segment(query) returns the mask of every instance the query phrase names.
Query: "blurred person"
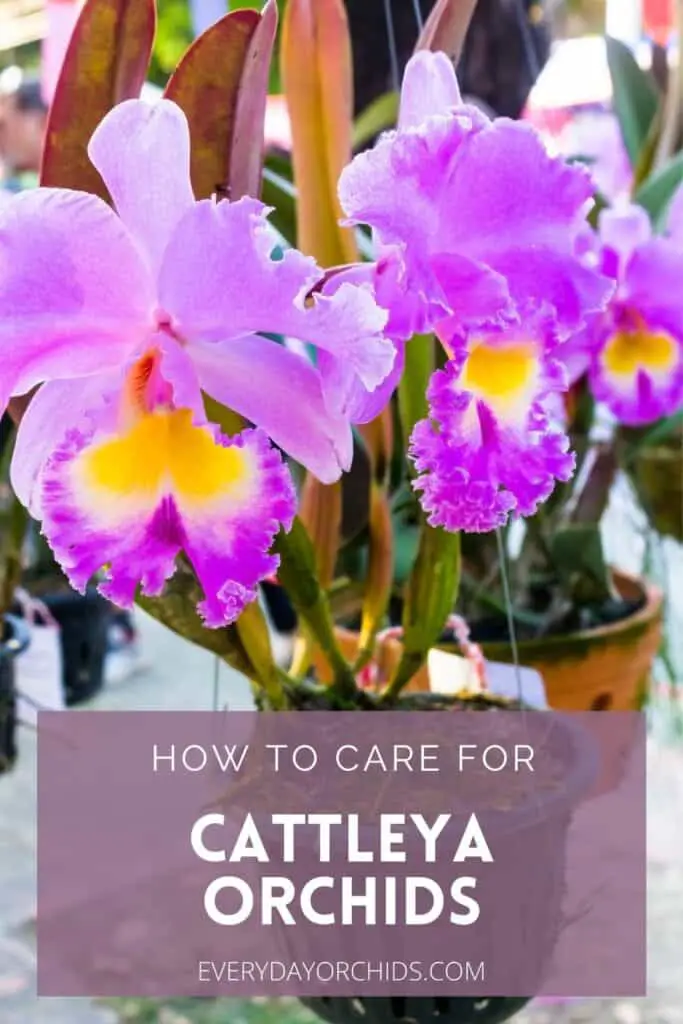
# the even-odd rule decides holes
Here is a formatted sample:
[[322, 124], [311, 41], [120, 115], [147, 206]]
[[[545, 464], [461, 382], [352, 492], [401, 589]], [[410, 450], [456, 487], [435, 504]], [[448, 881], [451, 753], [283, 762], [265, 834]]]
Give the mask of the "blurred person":
[[5, 70], [0, 76], [0, 159], [4, 172], [3, 186], [7, 189], [17, 191], [37, 185], [47, 120], [47, 107], [43, 99], [39, 77], [22, 72], [19, 68], [13, 67]]

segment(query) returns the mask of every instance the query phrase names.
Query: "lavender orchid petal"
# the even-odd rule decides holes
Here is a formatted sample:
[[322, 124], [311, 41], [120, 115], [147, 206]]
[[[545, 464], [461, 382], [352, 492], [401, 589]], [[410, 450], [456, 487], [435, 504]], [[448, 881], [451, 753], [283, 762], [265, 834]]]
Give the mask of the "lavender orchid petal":
[[279, 260], [271, 259], [274, 245], [263, 204], [247, 197], [235, 203], [199, 202], [181, 221], [166, 251], [161, 271], [159, 289], [160, 303], [172, 316], [172, 329], [185, 340], [225, 341], [258, 332], [295, 337], [348, 360], [367, 388], [375, 388], [386, 376], [394, 363], [393, 345], [382, 336], [387, 314], [378, 307], [370, 290], [344, 283], [333, 296], [309, 295], [323, 274], [314, 261], [291, 249]]
[[462, 99], [453, 63], [445, 53], [432, 54], [425, 51], [416, 54], [407, 66], [402, 87], [400, 109], [398, 125], [401, 130], [418, 126], [429, 117], [447, 112], [451, 109], [462, 105]]
[[252, 335], [231, 344], [191, 345], [191, 357], [203, 389], [215, 399], [251, 421], [259, 423], [275, 443], [325, 483], [333, 483], [350, 467], [353, 451], [353, 441], [349, 418], [330, 412], [324, 401], [320, 374], [307, 358], [267, 339]]
[[[503, 120], [492, 122], [469, 106], [455, 105], [435, 86], [428, 97], [442, 97], [443, 107], [436, 113], [429, 99], [429, 115], [418, 120], [420, 108], [413, 85], [431, 74], [435, 83], [445, 74], [444, 54], [420, 54], [413, 58], [406, 69], [403, 92], [408, 112], [405, 125], [381, 138], [372, 151], [358, 155], [342, 174], [339, 185], [340, 202], [351, 223], [369, 224], [381, 245], [399, 247], [404, 267], [398, 276], [393, 305], [402, 306], [409, 295], [418, 295], [427, 314], [423, 327], [433, 327], [439, 319], [450, 318], [453, 329], [471, 327], [487, 313], [492, 321], [514, 314], [511, 298], [518, 304], [552, 302], [560, 328], [567, 332], [578, 328], [585, 316], [605, 306], [612, 284], [594, 268], [582, 266], [577, 253], [578, 238], [593, 200], [593, 183], [585, 169], [550, 157], [537, 133], [529, 126]], [[476, 303], [473, 316], [462, 306], [462, 292], [455, 279], [451, 288], [435, 268], [454, 258], [471, 261], [470, 266], [507, 279], [510, 295], [505, 297], [502, 287], [490, 290], [488, 306]], [[487, 283], [476, 286], [472, 277], [467, 284], [484, 296]]]
[[598, 234], [603, 246], [615, 253], [624, 267], [636, 249], [650, 241], [653, 233], [649, 216], [643, 208], [634, 204], [629, 204], [618, 207], [605, 209], [601, 212], [598, 223]]
[[100, 199], [82, 193], [50, 189], [40, 189], [19, 194], [3, 205], [0, 217], [0, 346], [2, 350], [2, 379], [0, 383], [0, 409], [4, 409], [11, 394], [23, 394], [44, 380], [86, 376], [117, 367], [138, 346], [151, 326], [155, 300], [153, 287], [144, 261], [124, 225]]
[[[187, 121], [175, 103], [162, 99], [153, 106], [141, 100], [131, 100], [120, 103], [105, 117], [92, 136], [88, 151], [91, 160], [102, 176], [115, 204], [120, 217], [146, 253], [153, 273], [158, 271], [167, 244], [179, 220], [195, 204], [190, 179], [190, 137]], [[145, 182], [144, 190], [140, 186], [141, 181]]]

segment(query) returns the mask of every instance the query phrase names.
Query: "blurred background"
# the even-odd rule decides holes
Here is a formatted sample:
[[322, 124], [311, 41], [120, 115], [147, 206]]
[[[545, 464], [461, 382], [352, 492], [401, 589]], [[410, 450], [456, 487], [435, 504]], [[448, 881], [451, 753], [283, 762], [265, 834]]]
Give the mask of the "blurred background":
[[[35, 707], [175, 709], [242, 708], [253, 706], [247, 682], [206, 653], [179, 640], [144, 615], [119, 615], [94, 593], [83, 596], [73, 594], [35, 531], [31, 534], [21, 553], [21, 586], [15, 608], [33, 628], [25, 654], [17, 660], [18, 714], [10, 736], [3, 737], [14, 769], [0, 776], [0, 1024], [276, 1024], [303, 1024], [315, 1020], [293, 1000], [175, 1000], [164, 1004], [123, 999], [104, 1005], [86, 1000], [37, 999], [35, 995]], [[591, 161], [600, 192], [613, 198], [628, 194], [632, 175], [612, 109], [612, 84], [604, 36], [620, 39], [661, 87], [678, 71], [678, 22], [683, 6], [678, 0], [479, 0], [459, 68], [462, 93], [493, 115], [528, 119], [542, 132], [550, 151]], [[618, 480], [603, 527], [610, 562], [629, 571], [654, 575], [667, 593], [668, 637], [659, 672], [665, 688], [650, 695], [649, 800], [649, 996], [646, 1000], [534, 1004], [516, 1019], [523, 1021], [612, 1021], [622, 1024], [683, 1024], [683, 758], [678, 698], [683, 639], [683, 561], [681, 545], [673, 536], [663, 537], [639, 512], [628, 480]], [[46, 119], [62, 59], [80, 6], [79, 0], [0, 0], [0, 186], [13, 193], [37, 185]], [[389, 41], [386, 0], [346, 0], [354, 50], [355, 106], [357, 115], [393, 87], [415, 43], [416, 27], [412, 0], [391, 0], [393, 47]], [[226, 0], [158, 0], [159, 26], [146, 95], [154, 101], [191, 40], [227, 10]], [[266, 124], [267, 142], [275, 151], [287, 151], [289, 140], [287, 113], [275, 67]], [[287, 621], [265, 590], [263, 599], [279, 654], [287, 656]], [[17, 524], [1, 521], [0, 541], [11, 535]], [[7, 423], [0, 430], [0, 460], [5, 461]], [[420, 0], [423, 17], [431, 10], [434, 0]], [[680, 535], [683, 510], [679, 505], [674, 511]], [[681, 460], [665, 472], [681, 475]], [[234, 1], [230, 8], [262, 6]]]

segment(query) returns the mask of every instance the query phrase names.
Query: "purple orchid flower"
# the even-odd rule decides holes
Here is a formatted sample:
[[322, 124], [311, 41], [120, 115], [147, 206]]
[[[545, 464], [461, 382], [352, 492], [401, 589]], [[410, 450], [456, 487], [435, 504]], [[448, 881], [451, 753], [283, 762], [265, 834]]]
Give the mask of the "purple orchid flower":
[[683, 246], [683, 238], [676, 235], [676, 219], [670, 217], [670, 238], [654, 238], [649, 216], [640, 206], [630, 204], [603, 211], [599, 220], [596, 239], [603, 272], [613, 278], [616, 288], [612, 301], [604, 312], [591, 318], [583, 330], [563, 346], [562, 355], [572, 383], [588, 372], [592, 393], [621, 423], [631, 426], [644, 425], [675, 412], [683, 403]]
[[417, 424], [411, 440], [411, 452], [419, 475], [415, 485], [431, 524], [455, 531], [486, 532], [505, 524], [509, 514], [532, 515], [553, 490], [556, 480], [569, 480], [576, 462], [569, 450], [569, 441], [554, 413], [554, 398], [567, 387], [566, 374], [557, 356], [559, 347], [553, 318], [545, 314], [531, 314], [516, 325], [479, 328], [451, 340], [451, 357], [445, 368], [433, 374], [428, 394], [430, 418]]
[[[190, 557], [206, 596], [200, 609], [210, 627], [233, 621], [255, 596], [257, 583], [277, 568], [277, 558], [268, 553], [280, 525], [289, 528], [296, 504], [290, 476], [269, 439], [327, 483], [337, 479], [353, 457], [350, 421], [325, 400], [320, 373], [307, 360], [257, 333], [290, 335], [344, 360], [369, 392], [378, 386], [392, 369], [395, 348], [381, 334], [387, 317], [367, 287], [344, 282], [333, 295], [311, 294], [323, 275], [314, 261], [293, 250], [275, 262], [264, 206], [250, 197], [234, 203], [195, 200], [191, 189], [189, 129], [181, 109], [165, 100], [152, 107], [136, 99], [119, 105], [107, 115], [91, 139], [89, 154], [108, 187], [119, 215], [92, 194], [44, 188], [15, 197], [0, 210], [0, 342], [2, 353], [0, 404], [41, 384], [20, 426], [11, 477], [18, 497], [34, 512], [73, 585], [81, 589], [104, 564], [109, 575], [101, 590], [117, 604], [130, 605], [139, 583], [147, 594], [159, 593], [181, 549]], [[256, 426], [229, 440], [206, 420], [204, 394], [230, 407]]]
[[406, 336], [439, 327], [441, 337], [477, 323], [515, 319], [517, 306], [549, 304], [554, 308], [559, 328], [568, 332], [577, 329], [589, 312], [601, 309], [611, 289], [609, 282], [577, 259], [574, 246], [593, 202], [594, 186], [587, 170], [550, 156], [533, 127], [504, 119], [490, 121], [479, 109], [462, 103], [453, 64], [445, 54], [420, 52], [409, 61], [403, 82], [398, 130], [384, 135], [371, 151], [358, 155], [341, 175], [338, 194], [350, 224], [369, 224], [383, 253], [389, 247], [397, 248], [402, 258], [394, 271], [392, 313], [395, 322], [403, 321]]
[[[398, 347], [394, 373], [402, 366], [402, 345], [412, 334], [435, 330], [449, 356], [447, 367], [434, 375], [429, 389], [430, 418], [416, 426], [410, 449], [420, 475], [415, 484], [431, 523], [450, 530], [487, 531], [505, 523], [510, 513], [530, 515], [551, 492], [556, 480], [567, 480], [575, 465], [566, 436], [552, 411], [567, 383], [556, 353], [557, 344], [605, 304], [614, 284], [580, 256], [586, 245], [586, 215], [593, 203], [594, 188], [588, 171], [551, 157], [532, 127], [506, 120], [490, 121], [480, 110], [462, 103], [452, 62], [442, 53], [419, 53], [409, 62], [404, 79], [398, 130], [383, 136], [373, 150], [357, 157], [341, 176], [339, 194], [350, 223], [371, 225], [380, 251], [373, 282], [377, 299], [390, 313], [386, 332]], [[391, 374], [378, 391], [389, 387]]]

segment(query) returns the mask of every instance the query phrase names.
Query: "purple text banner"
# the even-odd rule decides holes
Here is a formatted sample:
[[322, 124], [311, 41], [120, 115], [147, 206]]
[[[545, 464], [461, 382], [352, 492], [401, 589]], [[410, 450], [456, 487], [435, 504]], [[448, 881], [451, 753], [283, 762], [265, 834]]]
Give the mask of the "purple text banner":
[[39, 717], [38, 984], [41, 995], [138, 996], [491, 996], [621, 997], [645, 995], [645, 726], [639, 713], [472, 712], [262, 714], [247, 712], [44, 712]]

